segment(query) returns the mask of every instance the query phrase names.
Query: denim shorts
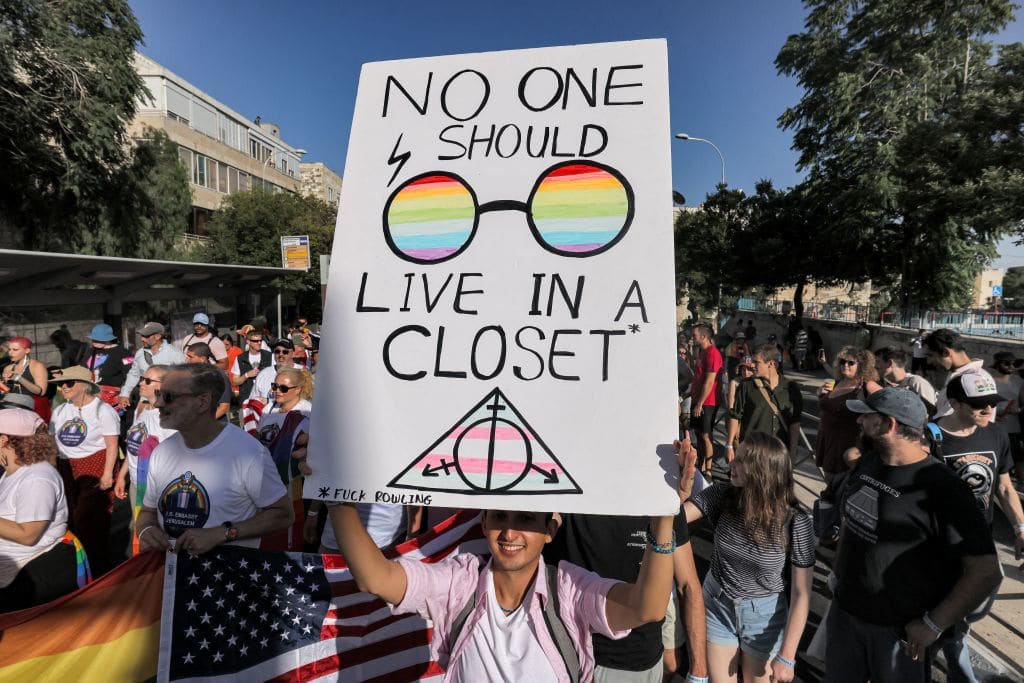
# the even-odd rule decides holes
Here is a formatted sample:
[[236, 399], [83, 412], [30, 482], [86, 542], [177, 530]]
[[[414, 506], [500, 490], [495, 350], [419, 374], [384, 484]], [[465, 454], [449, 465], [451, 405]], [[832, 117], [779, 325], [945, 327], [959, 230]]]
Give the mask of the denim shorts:
[[760, 597], [741, 599], [732, 599], [709, 572], [704, 579], [703, 594], [705, 603], [708, 643], [729, 647], [738, 647], [746, 654], [766, 662], [775, 655], [781, 646], [788, 615], [788, 599], [781, 593]]

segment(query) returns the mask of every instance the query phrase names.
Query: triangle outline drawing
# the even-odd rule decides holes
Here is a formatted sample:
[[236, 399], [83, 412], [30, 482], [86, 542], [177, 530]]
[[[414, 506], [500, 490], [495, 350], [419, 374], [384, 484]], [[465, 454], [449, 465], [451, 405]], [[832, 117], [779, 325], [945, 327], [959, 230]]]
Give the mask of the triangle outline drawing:
[[[476, 495], [515, 495], [582, 494], [582, 489], [534, 429], [499, 388], [494, 388], [427, 447], [387, 485], [395, 488]], [[482, 444], [484, 440], [478, 435], [487, 433], [487, 459], [460, 457], [459, 449], [466, 438], [470, 446]], [[518, 442], [523, 450], [518, 460], [495, 460], [495, 450]], [[484, 476], [484, 483], [473, 480], [479, 476]]]

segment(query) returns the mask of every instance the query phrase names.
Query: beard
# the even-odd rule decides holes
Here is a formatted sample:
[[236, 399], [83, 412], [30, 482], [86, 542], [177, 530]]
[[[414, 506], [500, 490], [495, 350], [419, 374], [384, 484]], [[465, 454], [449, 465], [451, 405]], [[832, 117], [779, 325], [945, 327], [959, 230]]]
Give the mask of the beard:
[[869, 434], [862, 430], [857, 441], [857, 446], [862, 454], [872, 453], [878, 455], [884, 455], [887, 450], [887, 444], [883, 441], [875, 438]]

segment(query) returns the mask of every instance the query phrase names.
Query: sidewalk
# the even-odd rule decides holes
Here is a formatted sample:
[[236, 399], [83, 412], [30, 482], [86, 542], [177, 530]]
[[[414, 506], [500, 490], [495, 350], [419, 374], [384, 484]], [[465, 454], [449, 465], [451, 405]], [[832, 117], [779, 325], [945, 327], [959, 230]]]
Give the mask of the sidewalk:
[[[994, 533], [1000, 562], [1006, 575], [992, 611], [987, 617], [973, 626], [970, 637], [972, 658], [979, 681], [993, 683], [1024, 681], [1024, 573], [1018, 569], [1021, 563], [1014, 560], [1013, 537], [1009, 524], [1001, 513], [997, 513]], [[801, 645], [797, 669], [797, 681], [820, 681], [824, 673], [823, 663], [804, 654], [809, 643], [831, 599], [826, 580], [835, 554], [831, 549], [819, 548], [814, 576], [811, 612]], [[804, 417], [802, 426], [811, 444], [815, 444], [817, 433], [817, 392], [827, 376], [824, 371], [798, 372], [786, 368], [786, 376], [799, 382], [804, 388]], [[801, 503], [809, 510], [825, 484], [808, 451], [801, 445], [797, 458], [799, 463], [795, 473], [796, 493]], [[710, 537], [701, 538], [695, 538], [694, 551], [698, 555], [699, 571], [704, 572], [711, 553]], [[934, 680], [946, 681], [944, 663], [939, 661]], [[716, 441], [721, 444], [725, 437], [725, 420], [716, 429]]]

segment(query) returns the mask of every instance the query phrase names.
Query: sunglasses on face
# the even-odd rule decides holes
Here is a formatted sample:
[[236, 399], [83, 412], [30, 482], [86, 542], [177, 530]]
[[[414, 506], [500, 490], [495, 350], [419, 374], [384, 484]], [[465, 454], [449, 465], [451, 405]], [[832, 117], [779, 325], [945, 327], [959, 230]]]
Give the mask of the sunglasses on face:
[[857, 360], [841, 359], [838, 362], [839, 366], [845, 367], [846, 366], [853, 366], [857, 365]]
[[615, 245], [627, 232], [635, 211], [633, 190], [623, 176], [613, 168], [594, 162], [570, 161], [556, 164], [542, 173], [536, 182], [526, 202], [511, 200], [497, 200], [480, 204], [474, 191], [465, 180], [452, 173], [432, 171], [411, 178], [396, 189], [386, 203], [383, 216], [385, 238], [392, 251], [403, 260], [421, 264], [438, 263], [455, 257], [467, 248], [475, 235], [481, 215], [488, 212], [512, 210], [524, 212], [531, 232], [540, 246], [549, 252], [568, 257], [586, 257], [601, 253]]
[[251, 338], [247, 341], [250, 343], [262, 343], [262, 338]]
[[181, 397], [186, 396], [195, 396], [196, 394], [192, 392], [170, 392], [162, 390], [158, 390], [154, 392], [155, 398], [162, 400], [165, 405], [169, 405], [171, 404]]
[[291, 351], [283, 349], [276, 349], [272, 352], [275, 356], [280, 355], [290, 355]]
[[77, 380], [66, 380], [58, 382], [58, 386], [62, 388], [69, 388], [73, 387], [77, 384]]
[[276, 391], [282, 393], [286, 393], [293, 389], [299, 388], [298, 387], [285, 385], [284, 384], [272, 383], [270, 387], [272, 391]]
[[160, 383], [163, 380], [144, 377], [140, 380], [143, 384], [150, 385], [156, 383]]

